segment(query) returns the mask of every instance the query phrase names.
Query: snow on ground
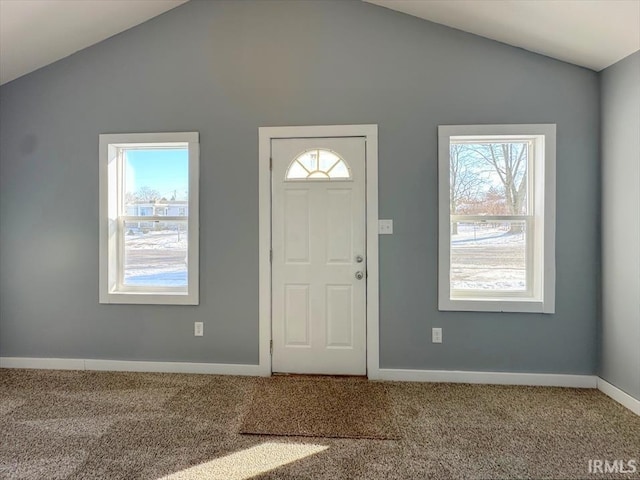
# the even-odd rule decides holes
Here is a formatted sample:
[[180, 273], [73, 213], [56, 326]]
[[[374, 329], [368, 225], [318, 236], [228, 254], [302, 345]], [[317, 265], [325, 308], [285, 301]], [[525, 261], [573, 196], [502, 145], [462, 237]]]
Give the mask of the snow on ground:
[[174, 229], [156, 230], [151, 229], [146, 233], [139, 229], [132, 229], [125, 237], [125, 284], [134, 286], [138, 285], [165, 286], [187, 286], [187, 251], [188, 239], [186, 231], [178, 231]]
[[134, 286], [166, 286], [183, 287], [188, 285], [187, 270], [186, 268], [181, 271], [176, 271], [170, 272], [166, 271], [143, 275], [144, 274], [130, 274], [127, 272], [128, 277], [126, 277], [125, 282], [127, 285]]
[[472, 290], [520, 291], [526, 289], [526, 249], [525, 234], [521, 232], [510, 232], [508, 224], [493, 224], [489, 223], [480, 225], [468, 224], [458, 224], [458, 234], [452, 235], [451, 246], [451, 280], [453, 289]]
[[178, 231], [174, 229], [168, 230], [149, 230], [147, 234], [138, 229], [138, 231], [130, 230], [125, 236], [125, 240], [126, 248], [131, 249], [143, 249], [147, 250], [151, 249], [155, 250], [159, 249], [168, 250], [179, 249], [186, 250], [188, 245], [187, 231]]
[[452, 246], [456, 245], [469, 244], [485, 245], [520, 244], [524, 247], [525, 242], [524, 233], [511, 233], [508, 224], [501, 224], [489, 223], [477, 225], [466, 223], [458, 223], [458, 233], [452, 236]]

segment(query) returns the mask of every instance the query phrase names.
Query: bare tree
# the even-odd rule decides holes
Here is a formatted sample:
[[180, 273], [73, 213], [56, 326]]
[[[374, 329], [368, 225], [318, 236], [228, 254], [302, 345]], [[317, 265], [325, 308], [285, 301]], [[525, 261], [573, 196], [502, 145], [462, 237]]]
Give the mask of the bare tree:
[[126, 192], [125, 197], [125, 204], [127, 205], [135, 203], [135, 202], [137, 199], [137, 197], [135, 193], [130, 192]]
[[[527, 181], [528, 145], [524, 143], [490, 143], [475, 146], [474, 150], [490, 165], [497, 174], [503, 187], [506, 206], [510, 215], [519, 215], [525, 213], [527, 193]], [[518, 224], [511, 224], [511, 232], [522, 232], [522, 226]]]
[[[479, 189], [483, 182], [478, 170], [475, 166], [475, 161], [464, 144], [451, 144], [450, 149], [450, 214], [457, 214], [462, 203], [467, 202], [477, 196]], [[454, 235], [458, 233], [458, 222], [453, 222], [451, 233]]]
[[145, 203], [153, 203], [160, 198], [160, 194], [158, 191], [151, 188], [147, 186], [142, 186], [135, 194], [135, 196], [138, 201]]
[[527, 145], [524, 143], [505, 143], [503, 144], [487, 144], [476, 150], [493, 168], [498, 175], [504, 188], [506, 202], [511, 215], [516, 215], [524, 213], [527, 185]]

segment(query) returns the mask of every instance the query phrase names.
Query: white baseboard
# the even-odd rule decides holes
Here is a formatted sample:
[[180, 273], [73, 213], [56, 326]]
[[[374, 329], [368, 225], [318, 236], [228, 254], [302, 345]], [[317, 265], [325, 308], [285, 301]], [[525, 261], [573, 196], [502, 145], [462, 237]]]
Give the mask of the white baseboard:
[[635, 398], [601, 378], [597, 378], [597, 388], [611, 398], [636, 414], [640, 416], [640, 400]]
[[43, 369], [66, 370], [85, 370], [85, 361], [81, 359], [51, 358], [12, 357], [0, 357], [0, 368]]
[[[640, 401], [634, 398], [602, 379], [592, 375], [548, 374], [526, 373], [457, 371], [397, 369], [379, 369], [375, 380], [462, 383], [511, 385], [548, 386], [580, 388], [596, 388], [640, 416]], [[258, 365], [173, 362], [131, 361], [88, 359], [41, 358], [21, 357], [0, 357], [0, 368], [111, 371], [181, 373], [262, 376], [266, 373]]]
[[431, 382], [510, 385], [566, 387], [575, 388], [597, 388], [597, 377], [592, 375], [553, 374], [539, 373], [495, 372], [460, 371], [428, 370], [394, 369], [379, 369], [379, 380]]
[[261, 376], [260, 365], [200, 363], [180, 362], [127, 361], [113, 360], [87, 359], [32, 358], [27, 357], [0, 357], [0, 368], [50, 369], [63, 370], [85, 370], [108, 371], [179, 373], [214, 374], [228, 375]]

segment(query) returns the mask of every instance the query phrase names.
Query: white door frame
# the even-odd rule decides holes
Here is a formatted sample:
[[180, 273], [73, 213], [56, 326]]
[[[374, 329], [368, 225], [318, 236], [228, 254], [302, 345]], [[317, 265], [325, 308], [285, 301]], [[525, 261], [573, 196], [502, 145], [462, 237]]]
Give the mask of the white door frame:
[[270, 168], [271, 140], [285, 138], [359, 137], [365, 137], [366, 157], [365, 161], [366, 177], [366, 252], [367, 266], [366, 323], [366, 349], [367, 377], [372, 380], [380, 378], [379, 367], [379, 281], [378, 258], [378, 125], [332, 125], [330, 126], [303, 126], [259, 127], [259, 326], [259, 371], [262, 376], [270, 376], [272, 372], [271, 353], [272, 294], [271, 249], [271, 172]]

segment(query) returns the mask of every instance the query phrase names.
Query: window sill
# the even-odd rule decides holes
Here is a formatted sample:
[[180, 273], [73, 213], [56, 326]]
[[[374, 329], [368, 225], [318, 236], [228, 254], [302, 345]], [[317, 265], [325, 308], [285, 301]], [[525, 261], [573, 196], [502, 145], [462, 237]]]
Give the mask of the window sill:
[[500, 312], [523, 313], [538, 313], [551, 314], [555, 313], [555, 306], [540, 300], [508, 299], [510, 300], [494, 299], [464, 299], [458, 298], [456, 299], [440, 299], [438, 307], [439, 311], [460, 311], [483, 312]]
[[160, 305], [199, 305], [199, 299], [197, 294], [191, 293], [155, 293], [131, 292], [112, 292], [100, 296], [99, 303], [104, 304], [137, 304]]

